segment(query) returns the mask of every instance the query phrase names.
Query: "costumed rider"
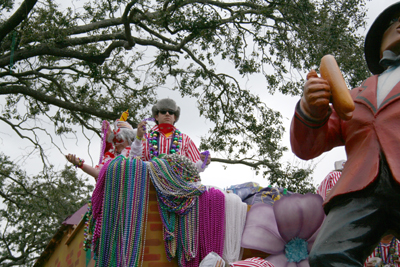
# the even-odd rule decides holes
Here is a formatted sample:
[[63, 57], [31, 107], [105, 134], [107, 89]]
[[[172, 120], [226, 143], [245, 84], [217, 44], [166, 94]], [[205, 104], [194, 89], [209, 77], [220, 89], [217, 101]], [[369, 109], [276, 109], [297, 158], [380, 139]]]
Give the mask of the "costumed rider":
[[137, 132], [126, 120], [128, 116], [128, 111], [125, 111], [120, 118], [114, 122], [114, 130], [111, 130], [110, 124], [106, 121], [103, 122], [103, 127], [105, 127], [106, 132], [101, 153], [102, 153], [100, 163], [94, 167], [84, 163], [85, 161], [81, 159], [74, 154], [70, 154], [66, 155], [67, 160], [73, 164], [77, 167], [81, 168], [84, 172], [92, 176], [97, 180], [100, 171], [103, 165], [107, 162], [114, 159], [116, 157], [122, 155], [126, 157], [129, 157], [131, 149], [130, 146], [137, 134]]
[[321, 195], [324, 201], [330, 191], [339, 179], [341, 175], [346, 161], [344, 160], [339, 160], [341, 161], [336, 161], [334, 164], [335, 169], [332, 171], [328, 173], [328, 174], [321, 183], [317, 189], [317, 194]]
[[374, 75], [364, 81], [360, 87], [353, 89], [350, 93], [355, 105], [352, 118], [346, 121], [339, 118], [338, 114], [329, 104], [331, 97], [331, 91], [327, 80], [315, 76], [308, 79], [304, 86], [304, 94], [296, 107], [291, 126], [291, 146], [294, 153], [304, 160], [312, 159], [337, 146], [346, 146], [347, 160], [340, 179], [332, 189], [324, 202], [324, 208], [327, 215], [309, 255], [310, 267], [337, 266], [362, 266], [383, 236], [391, 233], [399, 238], [400, 228], [400, 133], [400, 69], [399, 65], [400, 39], [400, 1], [383, 11], [374, 22], [366, 36], [364, 50], [366, 61], [369, 69]]
[[141, 156], [142, 160], [147, 161], [162, 154], [172, 154], [176, 153], [185, 156], [194, 162], [199, 172], [204, 171], [206, 167], [210, 164], [211, 158], [209, 155], [207, 158], [206, 164], [202, 164], [206, 157], [206, 156], [200, 153], [196, 146], [189, 136], [180, 132], [174, 125], [179, 120], [180, 112], [180, 108], [173, 99], [166, 98], [158, 101], [152, 108], [152, 115], [155, 120], [156, 124], [151, 130], [148, 140], [144, 138], [146, 131], [146, 126], [147, 122], [143, 121], [138, 124], [136, 140], [131, 145], [131, 157]]
[[400, 241], [393, 236], [395, 235], [390, 234], [384, 236], [381, 240], [378, 245], [374, 250], [372, 254], [368, 257], [366, 263], [363, 265], [366, 267], [386, 266], [391, 267], [400, 267], [399, 253], [400, 245]]

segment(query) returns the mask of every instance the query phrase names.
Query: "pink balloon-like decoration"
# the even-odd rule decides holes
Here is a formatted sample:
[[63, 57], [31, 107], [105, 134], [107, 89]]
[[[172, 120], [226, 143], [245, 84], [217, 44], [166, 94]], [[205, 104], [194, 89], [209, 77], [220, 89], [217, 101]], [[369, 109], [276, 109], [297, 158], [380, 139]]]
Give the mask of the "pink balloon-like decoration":
[[323, 200], [321, 196], [314, 194], [308, 193], [304, 195], [298, 194], [294, 194], [289, 197], [283, 198], [275, 202], [273, 206], [263, 203], [254, 204], [248, 213], [245, 227], [242, 238], [242, 247], [259, 250], [271, 255], [265, 259], [276, 267], [309, 267], [308, 256], [325, 216], [322, 205]]

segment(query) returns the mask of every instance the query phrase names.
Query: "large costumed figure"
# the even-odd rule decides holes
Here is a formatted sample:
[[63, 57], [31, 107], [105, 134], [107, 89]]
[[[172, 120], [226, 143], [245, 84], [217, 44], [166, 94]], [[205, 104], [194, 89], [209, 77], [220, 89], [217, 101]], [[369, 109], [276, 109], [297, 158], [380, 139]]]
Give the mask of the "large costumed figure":
[[[372, 253], [367, 259], [364, 265], [366, 267], [386, 266], [391, 267], [400, 267], [399, 253], [400, 247], [400, 241], [390, 234], [383, 236], [383, 237], [377, 246]], [[321, 183], [317, 190], [317, 194], [321, 195], [324, 200], [328, 195], [330, 191], [340, 178], [341, 176], [341, 171], [345, 165], [345, 161], [336, 161], [335, 164], [335, 170], [329, 173], [324, 179]]]
[[365, 57], [369, 69], [374, 75], [364, 81], [360, 87], [353, 89], [350, 93], [355, 105], [354, 111], [341, 118], [339, 112], [329, 105], [332, 93], [331, 86], [327, 80], [312, 73], [305, 84], [303, 97], [297, 105], [291, 127], [291, 146], [294, 153], [299, 157], [306, 160], [314, 158], [336, 146], [346, 146], [347, 160], [340, 179], [330, 192], [324, 202], [324, 208], [327, 215], [309, 256], [310, 266], [363, 266], [365, 261], [385, 234], [391, 233], [398, 237], [400, 232], [400, 165], [397, 161], [400, 157], [400, 63], [398, 57], [400, 50], [400, 1], [385, 9], [373, 23], [365, 39]]

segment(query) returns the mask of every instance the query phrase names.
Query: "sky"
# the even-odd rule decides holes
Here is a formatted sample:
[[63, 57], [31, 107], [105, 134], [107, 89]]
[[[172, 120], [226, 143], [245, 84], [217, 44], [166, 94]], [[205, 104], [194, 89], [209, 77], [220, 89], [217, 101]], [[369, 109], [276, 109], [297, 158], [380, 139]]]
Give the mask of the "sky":
[[[329, 172], [333, 170], [335, 161], [346, 159], [345, 151], [343, 147], [336, 148], [310, 161], [303, 161], [296, 157], [290, 150], [289, 134], [290, 122], [294, 112], [294, 108], [300, 97], [284, 96], [278, 93], [272, 96], [268, 94], [263, 78], [258, 80], [253, 77], [243, 78], [242, 82], [251, 89], [257, 92], [262, 100], [272, 109], [280, 111], [283, 117], [283, 125], [286, 130], [281, 144], [289, 148], [281, 161], [304, 167], [310, 164], [315, 165], [315, 170], [313, 176], [316, 187]], [[205, 172], [201, 174], [202, 183], [206, 185], [212, 185], [221, 188], [225, 188], [230, 186], [247, 182], [255, 182], [264, 187], [269, 185], [268, 180], [256, 174], [251, 168], [240, 165], [230, 165], [212, 162]], [[176, 126], [183, 132], [189, 135], [197, 145], [200, 143], [200, 137], [206, 134], [208, 128], [206, 120], [200, 117], [198, 110], [193, 108], [196, 104], [196, 99], [183, 99], [176, 93], [170, 91], [165, 88], [161, 88], [160, 93], [160, 98], [165, 97], [173, 98], [181, 108], [181, 116]], [[88, 147], [89, 140], [81, 138], [78, 144], [75, 139], [68, 139], [64, 140], [61, 146], [61, 151], [52, 149], [50, 144], [47, 145], [49, 155], [52, 163], [57, 168], [61, 169], [67, 162], [62, 154], [73, 153], [85, 159], [86, 163], [94, 165], [98, 163], [100, 147], [100, 139], [91, 133], [88, 137], [90, 140], [90, 146]], [[39, 171], [40, 161], [37, 154], [26, 157], [31, 149], [31, 145], [27, 142], [15, 137], [15, 133], [6, 126], [0, 126], [0, 147], [25, 170], [30, 174], [35, 174]], [[367, 0], [367, 19], [368, 25], [366, 30], [361, 34], [365, 35], [374, 19], [387, 7], [398, 1], [390, 0]], [[50, 131], [53, 129], [51, 125], [41, 124]], [[223, 157], [222, 155], [212, 155], [210, 156]], [[94, 179], [90, 179], [93, 185]], [[224, 64], [223, 61], [218, 64]]]
[[[314, 172], [312, 176], [316, 186], [320, 184], [327, 174], [334, 169], [334, 161], [346, 160], [346, 155], [344, 147], [338, 147], [333, 149], [310, 161], [305, 161], [298, 158], [291, 152], [290, 147], [289, 135], [290, 123], [294, 112], [294, 108], [300, 97], [296, 97], [284, 96], [280, 94], [276, 94], [272, 97], [264, 96], [263, 100], [272, 108], [281, 112], [283, 116], [283, 124], [286, 130], [282, 140], [282, 144], [289, 148], [289, 151], [284, 154], [283, 161], [305, 167], [310, 164], [315, 165]], [[265, 187], [269, 185], [268, 180], [256, 175], [250, 168], [229, 165], [224, 171], [222, 164], [213, 164], [206, 170], [202, 176], [202, 180], [204, 184], [209, 184], [218, 186], [223, 188], [227, 186], [252, 181], [256, 182]], [[370, 26], [378, 15], [387, 7], [397, 2], [396, 0], [375, 0], [369, 1], [367, 0], [367, 26], [365, 31], [361, 33], [365, 36]], [[215, 173], [222, 174], [217, 176], [212, 175]]]

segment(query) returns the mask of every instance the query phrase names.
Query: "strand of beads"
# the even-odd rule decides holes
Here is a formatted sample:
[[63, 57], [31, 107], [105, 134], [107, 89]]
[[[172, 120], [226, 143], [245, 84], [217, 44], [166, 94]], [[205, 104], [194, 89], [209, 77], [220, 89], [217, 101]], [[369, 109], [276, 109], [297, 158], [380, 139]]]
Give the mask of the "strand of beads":
[[238, 195], [233, 193], [225, 192], [225, 228], [226, 230], [224, 246], [223, 259], [229, 263], [235, 262], [240, 260], [241, 243], [241, 239], [244, 227], [246, 221], [247, 209], [247, 204], [243, 202]]
[[85, 220], [84, 237], [84, 242], [83, 240], [84, 248], [82, 248], [86, 251], [91, 248], [93, 233], [93, 221], [92, 214], [91, 201], [89, 200], [88, 206], [88, 210], [85, 214], [83, 218]]
[[210, 188], [199, 197], [199, 252], [195, 259], [187, 262], [186, 266], [191, 267], [195, 267], [199, 266], [199, 262], [211, 252], [215, 252], [222, 257], [224, 244], [225, 224], [225, 198], [224, 193], [217, 189]]
[[123, 156], [119, 156], [110, 163], [107, 169], [104, 194], [104, 201], [102, 215], [103, 219], [99, 242], [98, 259], [95, 266], [139, 266], [140, 261], [143, 261], [143, 256], [140, 260], [140, 256], [144, 254], [145, 235], [147, 219], [149, 181], [147, 167], [145, 163], [139, 159], [128, 159]]
[[380, 257], [385, 265], [384, 266], [388, 265], [392, 266], [393, 264], [393, 267], [396, 259], [397, 261], [398, 257], [398, 248], [397, 244], [396, 237], [393, 237], [388, 248], [387, 257], [385, 261], [385, 254], [382, 247], [382, 243], [380, 242], [377, 247], [377, 256]]
[[106, 177], [106, 172], [111, 161], [107, 161], [100, 170], [95, 190], [93, 191], [92, 198], [92, 209], [93, 219], [95, 226], [92, 242], [96, 258], [97, 256], [99, 242], [98, 241], [100, 236], [102, 224], [102, 212], [104, 200], [105, 183]]
[[178, 261], [180, 266], [185, 266], [186, 262], [194, 258], [197, 254], [199, 229], [198, 231], [198, 197], [205, 189], [203, 185], [198, 185], [194, 182], [200, 180], [197, 169], [192, 161], [182, 155], [176, 154], [171, 155], [166, 155], [162, 158], [156, 158], [149, 162], [149, 171], [150, 177], [156, 189], [159, 209], [163, 224], [165, 247], [166, 253], [169, 260], [178, 255]]
[[[153, 158], [159, 156], [159, 134], [161, 134], [157, 131], [152, 131], [149, 136], [148, 142], [149, 142], [150, 157]], [[172, 141], [170, 146], [170, 150], [168, 154], [172, 154], [179, 153], [181, 147], [182, 139], [182, 133], [177, 129], [176, 129], [173, 135]]]

